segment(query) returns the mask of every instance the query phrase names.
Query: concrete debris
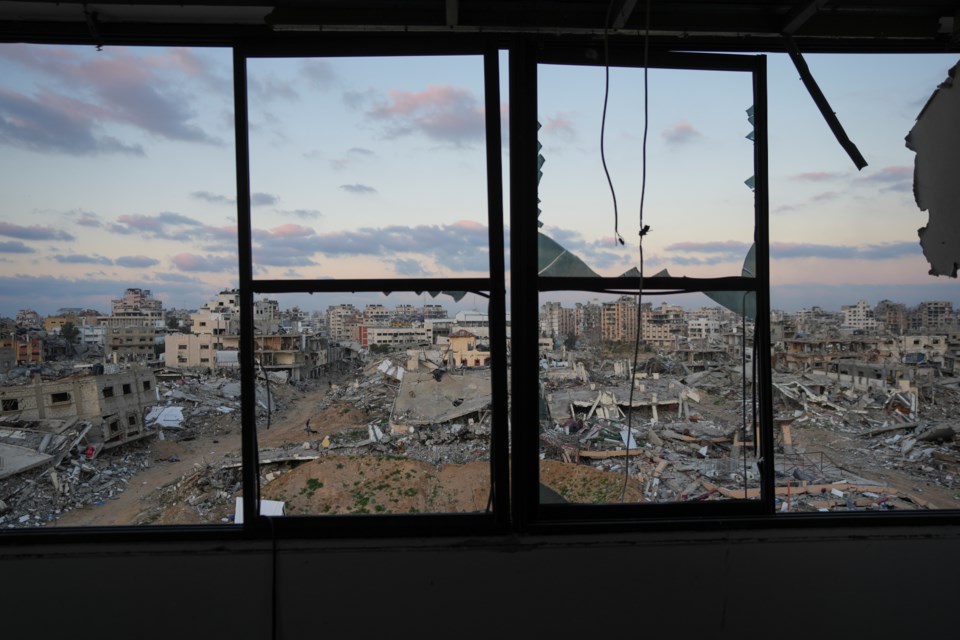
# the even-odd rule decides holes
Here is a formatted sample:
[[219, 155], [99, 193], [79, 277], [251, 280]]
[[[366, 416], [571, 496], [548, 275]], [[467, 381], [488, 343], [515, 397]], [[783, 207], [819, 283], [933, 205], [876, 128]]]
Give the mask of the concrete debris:
[[138, 441], [127, 446], [106, 451], [95, 459], [88, 459], [78, 446], [67, 450], [58, 464], [33, 468], [0, 480], [0, 501], [6, 506], [0, 509], [0, 528], [42, 527], [54, 524], [63, 513], [79, 507], [91, 505], [99, 506], [123, 493], [135, 474], [149, 467], [151, 458], [147, 441]]
[[[622, 361], [589, 365], [590, 379], [585, 381], [552, 368], [542, 368], [540, 379], [546, 413], [541, 416], [541, 457], [586, 465], [613, 473], [626, 474], [644, 486], [644, 498], [651, 502], [759, 498], [760, 491], [751, 388], [740, 365], [718, 363], [691, 373], [672, 365], [669, 357], [659, 354], [638, 366], [630, 399], [631, 362]], [[901, 472], [952, 492], [959, 469], [960, 457], [955, 445], [956, 429], [950, 418], [960, 394], [950, 386], [932, 392], [920, 378], [883, 383], [881, 378], [868, 383], [849, 377], [804, 373], [774, 375], [776, 508], [785, 511], [822, 511], [948, 508], [954, 504], [938, 504], [900, 486]], [[843, 462], [835, 462], [817, 441], [832, 432], [845, 445]], [[949, 402], [947, 394], [959, 396]]]
[[150, 408], [145, 418], [148, 427], [153, 426], [164, 428], [182, 428], [184, 419], [183, 412], [183, 408], [179, 406], [159, 406]]
[[917, 206], [921, 211], [929, 211], [929, 223], [918, 230], [924, 254], [930, 265], [930, 275], [956, 277], [960, 256], [960, 226], [956, 222], [960, 207], [960, 187], [955, 178], [956, 168], [960, 162], [960, 88], [956, 84], [959, 63], [949, 70], [947, 78], [933, 93], [917, 117], [917, 122], [906, 137], [906, 146], [916, 152], [914, 175], [914, 193]]

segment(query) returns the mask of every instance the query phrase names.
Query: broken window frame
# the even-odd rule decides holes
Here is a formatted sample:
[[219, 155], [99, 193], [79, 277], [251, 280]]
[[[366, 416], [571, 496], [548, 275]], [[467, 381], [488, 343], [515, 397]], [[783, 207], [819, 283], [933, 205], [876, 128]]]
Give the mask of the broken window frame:
[[[543, 291], [581, 291], [637, 294], [640, 288], [646, 293], [728, 291], [754, 292], [756, 299], [754, 353], [769, 353], [769, 252], [767, 147], [766, 58], [761, 55], [694, 54], [650, 51], [647, 60], [648, 68], [752, 73], [754, 116], [754, 213], [757, 274], [753, 277], [684, 278], [674, 277], [538, 277], [537, 252], [523, 251], [524, 247], [537, 246], [538, 231], [536, 211], [538, 201], [537, 64], [581, 65], [644, 68], [643, 43], [609, 45], [606, 60], [604, 47], [596, 42], [580, 43], [572, 41], [517, 47], [510, 59], [510, 105], [512, 312], [513, 397], [538, 397], [538, 337], [539, 293]], [[600, 519], [612, 527], [636, 527], [655, 518], [663, 519], [714, 516], [765, 516], [774, 514], [774, 486], [773, 467], [762, 462], [773, 459], [771, 388], [771, 359], [755, 357], [757, 414], [759, 439], [760, 498], [702, 502], [576, 505], [540, 503], [539, 491], [539, 429], [513, 430], [513, 462], [512, 509], [516, 527], [533, 531], [569, 530]], [[539, 424], [538, 404], [513, 402], [512, 424]]]
[[[503, 532], [509, 529], [509, 474], [508, 467], [506, 310], [502, 172], [501, 159], [499, 48], [482, 40], [464, 44], [457, 39], [386, 39], [360, 44], [351, 36], [331, 36], [322, 44], [251, 44], [235, 47], [233, 72], [236, 128], [238, 237], [241, 328], [241, 377], [243, 493], [258, 499], [243, 501], [244, 529], [315, 536], [442, 534], [473, 534]], [[489, 251], [489, 276], [478, 278], [321, 279], [254, 279], [253, 274], [250, 188], [250, 155], [247, 92], [247, 60], [264, 58], [434, 56], [472, 55], [483, 58], [487, 204]], [[484, 513], [396, 514], [326, 516], [320, 515], [271, 517], [259, 515], [258, 452], [256, 425], [254, 338], [254, 296], [258, 294], [308, 293], [417, 292], [426, 291], [471, 292], [488, 298], [493, 365], [491, 369], [492, 427], [490, 445], [490, 507]]]

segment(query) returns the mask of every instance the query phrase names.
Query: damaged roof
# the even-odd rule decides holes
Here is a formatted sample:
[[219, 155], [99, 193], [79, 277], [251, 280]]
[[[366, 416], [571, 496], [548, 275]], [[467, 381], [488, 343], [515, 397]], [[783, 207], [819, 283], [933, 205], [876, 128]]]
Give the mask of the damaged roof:
[[[240, 37], [295, 38], [297, 32], [380, 32], [578, 35], [597, 36], [605, 32], [632, 37], [647, 29], [646, 3], [635, 0], [466, 0], [405, 0], [396, 3], [377, 0], [290, 0], [267, 2], [252, 0], [151, 0], [140, 2], [114, 0], [92, 3], [31, 0], [18, 2], [0, 1], [0, 39], [19, 41], [54, 39], [96, 43], [117, 40], [167, 41], [177, 38], [193, 42], [224, 43]], [[649, 27], [654, 43], [694, 50], [784, 50], [783, 33], [793, 35], [805, 51], [949, 51], [958, 49], [957, 2], [942, 0], [808, 0], [802, 2], [669, 0], [650, 0]]]

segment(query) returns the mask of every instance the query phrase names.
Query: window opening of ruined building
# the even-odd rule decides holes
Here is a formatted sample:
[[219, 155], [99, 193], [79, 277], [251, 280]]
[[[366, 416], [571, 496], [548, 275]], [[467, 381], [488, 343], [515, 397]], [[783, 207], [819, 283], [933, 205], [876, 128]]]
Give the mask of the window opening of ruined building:
[[[538, 158], [539, 385], [540, 389], [539, 474], [540, 504], [645, 504], [699, 505], [716, 501], [759, 500], [761, 494], [757, 378], [754, 364], [756, 299], [755, 229], [758, 213], [755, 197], [754, 75], [745, 67], [724, 71], [653, 67], [648, 72], [650, 103], [645, 113], [644, 68], [609, 68], [541, 63], [537, 68]], [[676, 276], [702, 279], [706, 292], [657, 291], [656, 279]], [[711, 282], [725, 277], [750, 287], [742, 291], [719, 291]], [[640, 283], [649, 288], [640, 298], [629, 290]], [[619, 210], [617, 232], [624, 242], [614, 233], [614, 205]], [[646, 203], [643, 221], [636, 215], [642, 199]], [[703, 110], [703, 95], [710, 95], [710, 110]], [[638, 241], [642, 236], [644, 253], [638, 254]], [[587, 143], [596, 153], [581, 152]], [[590, 288], [591, 278], [604, 281]]]
[[[885, 513], [960, 508], [960, 457], [953, 426], [958, 407], [956, 355], [957, 290], [953, 279], [932, 277], [916, 231], [928, 216], [917, 207], [923, 185], [914, 172], [922, 167], [923, 146], [913, 133], [924, 106], [958, 60], [956, 55], [807, 55], [807, 64], [851, 137], [863, 151], [869, 166], [855, 172], [800, 84], [794, 81], [791, 61], [784, 56], [770, 56], [771, 239], [771, 331], [776, 457], [776, 509], [788, 513]], [[921, 238], [942, 238], [942, 230], [921, 231]], [[940, 148], [944, 136], [936, 134], [935, 147]]]
[[19, 409], [19, 401], [16, 399], [2, 399], [2, 411], [15, 411]]
[[[236, 192], [231, 51], [214, 48], [83, 46], [1, 43], [0, 48], [0, 163], [4, 168], [2, 225], [9, 241], [4, 244], [6, 284], [0, 291], [0, 316], [9, 317], [38, 355], [20, 358], [1, 380], [3, 395], [20, 397], [16, 426], [45, 463], [16, 469], [0, 482], [0, 498], [9, 508], [0, 515], [0, 528], [95, 526], [224, 524], [233, 517], [239, 482], [240, 415], [236, 369], [206, 366], [201, 380], [197, 344], [204, 339], [191, 323], [193, 315], [220, 292], [237, 286]], [[122, 486], [144, 487], [135, 509], [119, 500]], [[174, 487], [159, 477], [185, 478]], [[119, 395], [124, 400], [120, 418], [114, 414]], [[69, 323], [78, 333], [63, 332]]]
[[[491, 304], [491, 254], [487, 174], [488, 157], [483, 55], [456, 56], [274, 59], [248, 59], [251, 192], [274, 194], [277, 203], [269, 207], [252, 201], [254, 287], [282, 287], [283, 293], [259, 293], [253, 302], [253, 352], [257, 374], [257, 434], [261, 509], [274, 504], [286, 516], [483, 513], [493, 511], [491, 435], [494, 429], [493, 366], [506, 367], [504, 360], [496, 364], [490, 338], [505, 329], [503, 300]], [[279, 80], [297, 87], [297, 99], [264, 91]], [[349, 292], [336, 283], [345, 278], [352, 282]], [[380, 293], [391, 280], [402, 284]]]

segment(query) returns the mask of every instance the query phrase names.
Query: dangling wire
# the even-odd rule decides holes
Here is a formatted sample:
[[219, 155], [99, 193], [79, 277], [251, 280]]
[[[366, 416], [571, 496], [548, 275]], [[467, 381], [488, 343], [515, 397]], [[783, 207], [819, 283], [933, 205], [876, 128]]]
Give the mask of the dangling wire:
[[608, 105], [610, 78], [608, 35], [608, 27], [613, 6], [616, 0], [611, 0], [608, 5], [604, 27], [604, 57], [605, 75], [604, 100], [602, 114], [600, 142], [601, 161], [612, 197], [614, 214], [614, 229], [615, 243], [626, 244], [618, 230], [618, 207], [616, 193], [607, 164], [605, 154], [605, 128]]
[[639, 238], [638, 242], [639, 262], [639, 284], [637, 292], [636, 319], [637, 325], [631, 374], [627, 426], [626, 451], [623, 484], [619, 501], [624, 503], [629, 475], [630, 461], [630, 444], [632, 433], [633, 402], [639, 356], [639, 346], [643, 339], [643, 328], [642, 305], [644, 282], [644, 264], [643, 241], [650, 229], [648, 225], [644, 225], [644, 213], [647, 172], [647, 143], [649, 123], [648, 80], [649, 52], [650, 12], [650, 0], [647, 0], [645, 8], [645, 25], [643, 62], [644, 72], [644, 117], [642, 145], [642, 170], [641, 193], [639, 212]]

